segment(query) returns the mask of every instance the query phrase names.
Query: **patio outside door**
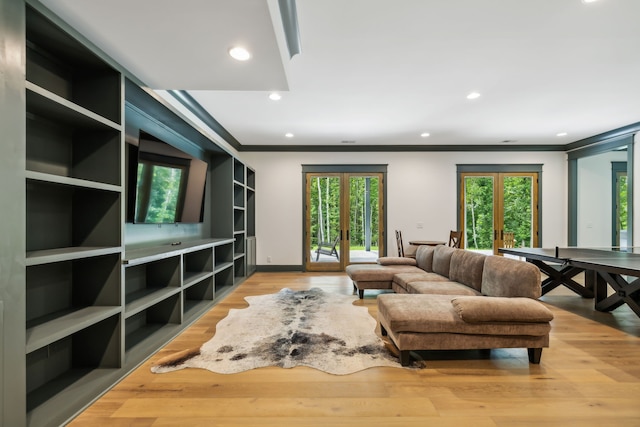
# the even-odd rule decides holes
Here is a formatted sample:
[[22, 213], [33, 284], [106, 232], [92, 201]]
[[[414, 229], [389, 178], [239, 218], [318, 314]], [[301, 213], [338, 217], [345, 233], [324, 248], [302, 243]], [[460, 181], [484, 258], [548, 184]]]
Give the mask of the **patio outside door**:
[[462, 246], [467, 249], [492, 254], [498, 254], [498, 247], [538, 247], [538, 173], [525, 173], [461, 173], [461, 198], [460, 213], [461, 229], [464, 230]]
[[376, 173], [305, 173], [305, 271], [343, 271], [348, 264], [358, 262], [375, 262], [381, 250], [383, 232], [381, 223], [382, 199], [382, 174]]

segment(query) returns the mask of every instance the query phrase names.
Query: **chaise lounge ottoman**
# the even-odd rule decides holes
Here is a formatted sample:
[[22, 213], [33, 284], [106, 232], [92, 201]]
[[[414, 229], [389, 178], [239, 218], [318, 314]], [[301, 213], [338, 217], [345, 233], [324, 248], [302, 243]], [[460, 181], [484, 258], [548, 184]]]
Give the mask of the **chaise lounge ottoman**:
[[544, 305], [533, 299], [522, 297], [461, 296], [414, 294], [410, 295], [396, 294], [378, 295], [378, 318], [383, 336], [388, 336], [399, 350], [401, 364], [406, 367], [410, 362], [410, 352], [418, 350], [455, 350], [462, 349], [527, 348], [530, 362], [539, 363], [543, 346], [548, 348], [549, 342], [550, 322], [554, 316]]

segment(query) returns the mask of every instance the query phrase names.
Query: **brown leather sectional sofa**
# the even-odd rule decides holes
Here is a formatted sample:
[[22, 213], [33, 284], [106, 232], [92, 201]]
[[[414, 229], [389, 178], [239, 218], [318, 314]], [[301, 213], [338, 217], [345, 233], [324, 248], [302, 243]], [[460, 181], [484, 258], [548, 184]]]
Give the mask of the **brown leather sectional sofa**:
[[396, 292], [378, 295], [378, 318], [383, 336], [387, 334], [400, 353], [400, 360], [403, 365], [410, 364], [410, 351], [425, 350], [481, 349], [527, 347], [530, 363], [540, 363], [542, 348], [549, 346], [550, 321], [554, 318], [552, 314], [538, 299], [541, 293], [540, 273], [537, 267], [523, 261], [442, 246], [420, 246], [415, 258], [383, 257], [374, 265], [350, 265], [346, 269], [362, 299], [366, 289], [390, 289]]

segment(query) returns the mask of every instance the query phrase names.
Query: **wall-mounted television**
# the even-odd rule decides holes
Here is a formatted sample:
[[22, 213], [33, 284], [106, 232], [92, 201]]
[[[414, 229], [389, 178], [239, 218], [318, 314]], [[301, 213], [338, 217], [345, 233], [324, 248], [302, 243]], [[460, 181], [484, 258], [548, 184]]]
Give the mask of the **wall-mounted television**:
[[201, 160], [143, 131], [140, 131], [138, 147], [131, 150], [129, 158], [128, 213], [128, 220], [133, 223], [144, 224], [198, 223], [203, 222], [205, 189], [208, 164]]

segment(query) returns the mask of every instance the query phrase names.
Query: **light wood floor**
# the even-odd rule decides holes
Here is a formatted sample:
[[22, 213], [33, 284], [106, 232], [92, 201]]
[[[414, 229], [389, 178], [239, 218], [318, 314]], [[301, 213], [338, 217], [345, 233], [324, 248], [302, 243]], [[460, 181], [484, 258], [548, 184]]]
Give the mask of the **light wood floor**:
[[[425, 369], [375, 368], [344, 376], [335, 376], [304, 367], [291, 369], [263, 368], [238, 374], [224, 375], [192, 369], [165, 374], [152, 374], [149, 369], [154, 360], [187, 348], [198, 347], [213, 336], [217, 322], [227, 315], [229, 309], [247, 307], [244, 296], [274, 293], [284, 287], [299, 289], [318, 287], [330, 292], [352, 294], [352, 286], [346, 274], [274, 273], [256, 273], [207, 314], [97, 401], [70, 424], [74, 427], [87, 426], [328, 426], [474, 426], [640, 426], [640, 319], [625, 307], [602, 316], [610, 325], [588, 318], [592, 302], [570, 294], [555, 291], [544, 297], [555, 316], [552, 327], [550, 348], [543, 350], [541, 365], [530, 365], [524, 349], [493, 350], [490, 354], [475, 351], [463, 352], [429, 352], [422, 354], [428, 361]], [[375, 291], [355, 303], [366, 306], [375, 318], [376, 312]], [[557, 307], [564, 305], [582, 312], [575, 314]]]

